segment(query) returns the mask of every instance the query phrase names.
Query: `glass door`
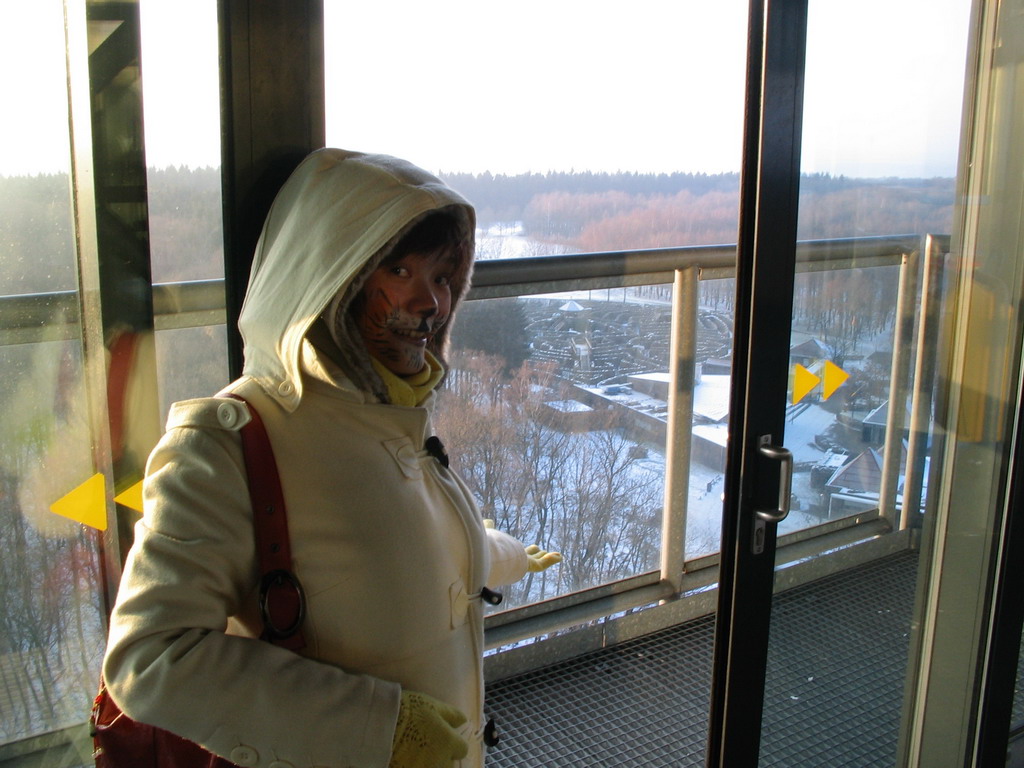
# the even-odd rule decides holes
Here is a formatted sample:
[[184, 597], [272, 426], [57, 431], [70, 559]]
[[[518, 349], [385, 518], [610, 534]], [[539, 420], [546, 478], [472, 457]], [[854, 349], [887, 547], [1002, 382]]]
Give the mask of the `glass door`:
[[752, 3], [747, 125], [738, 266], [732, 400], [708, 765], [961, 765], [991, 737], [977, 728], [991, 702], [993, 681], [1014, 670], [983, 669], [998, 638], [990, 620], [1010, 555], [1006, 537], [1015, 421], [1020, 401], [1021, 167], [1010, 138], [1021, 136], [1019, 2], [1015, 9], [962, 0], [860, 4], [854, 14], [815, 0]]
[[771, 608], [774, 557], [778, 525], [788, 513], [793, 461], [785, 446], [784, 408], [787, 346], [785, 332], [791, 321], [794, 270], [804, 56], [807, 20], [806, 0], [769, 3], [753, 0], [750, 5], [744, 153], [737, 252], [735, 321], [731, 370], [730, 427], [724, 484], [721, 559], [707, 759], [708, 766], [755, 765], [757, 752], [757, 728], [761, 718], [761, 697], [754, 693], [762, 688]]

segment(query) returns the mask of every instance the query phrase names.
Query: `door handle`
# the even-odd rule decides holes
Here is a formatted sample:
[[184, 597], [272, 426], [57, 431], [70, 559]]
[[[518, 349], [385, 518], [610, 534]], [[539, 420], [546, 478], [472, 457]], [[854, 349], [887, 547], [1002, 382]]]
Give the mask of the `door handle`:
[[779, 463], [779, 495], [776, 509], [761, 509], [755, 510], [756, 516], [761, 520], [771, 523], [779, 523], [789, 515], [793, 472], [793, 457], [791, 452], [783, 447], [763, 444], [758, 447], [762, 457]]

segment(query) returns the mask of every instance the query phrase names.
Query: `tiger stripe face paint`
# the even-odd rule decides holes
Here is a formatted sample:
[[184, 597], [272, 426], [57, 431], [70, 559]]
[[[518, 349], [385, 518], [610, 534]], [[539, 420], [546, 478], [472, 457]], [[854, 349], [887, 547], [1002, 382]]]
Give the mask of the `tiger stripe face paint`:
[[351, 311], [369, 353], [396, 375], [407, 376], [420, 372], [426, 363], [425, 355], [428, 343], [450, 318], [452, 300], [450, 281], [456, 265], [454, 256], [446, 248], [430, 253], [409, 253], [395, 260], [385, 260], [368, 278]]

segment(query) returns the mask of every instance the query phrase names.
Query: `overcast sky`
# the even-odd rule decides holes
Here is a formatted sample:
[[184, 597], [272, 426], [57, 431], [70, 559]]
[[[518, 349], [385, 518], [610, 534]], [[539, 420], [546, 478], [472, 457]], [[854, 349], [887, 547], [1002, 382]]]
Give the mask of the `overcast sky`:
[[[556, 170], [721, 172], [739, 170], [747, 3], [737, 0], [637, 0], [629, 4], [607, 0], [465, 0], [381, 2], [325, 0], [328, 144], [401, 156], [432, 170], [507, 173]], [[961, 108], [969, 0], [811, 0], [802, 170], [856, 176], [947, 176], [955, 174]], [[152, 167], [218, 165], [216, 0], [142, 0], [147, 158]], [[52, 171], [67, 168], [67, 128], [61, 0], [0, 0], [0, 99], [6, 119], [0, 125], [0, 174]]]

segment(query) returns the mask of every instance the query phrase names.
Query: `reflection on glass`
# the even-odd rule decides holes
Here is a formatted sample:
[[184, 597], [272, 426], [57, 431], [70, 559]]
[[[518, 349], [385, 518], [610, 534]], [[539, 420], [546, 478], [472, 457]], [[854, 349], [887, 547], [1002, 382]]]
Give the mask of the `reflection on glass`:
[[[786, 444], [794, 455], [793, 508], [780, 530], [786, 532], [878, 508], [896, 314], [898, 266], [881, 266], [861, 269], [840, 269], [800, 274], [795, 280], [794, 314], [790, 353], [791, 397], [787, 410]], [[825, 384], [826, 369], [835, 377]]]
[[852, 178], [822, 174], [804, 174], [801, 179], [798, 231], [798, 240], [914, 234], [949, 234], [952, 226], [955, 179], [951, 176], [928, 178]]
[[[216, 4], [193, 0], [173, 4], [141, 3], [141, 28], [145, 122], [150, 260], [153, 284], [219, 279], [223, 277], [223, 239], [220, 158], [219, 90]], [[161, 429], [171, 402], [213, 394], [227, 382], [226, 338], [223, 325], [202, 325], [194, 327], [161, 330], [156, 333], [156, 368]], [[197, 320], [172, 318], [173, 325], [211, 322], [207, 317]], [[189, 56], [181, 56], [182, 40], [188, 40]]]
[[0, 295], [41, 293], [76, 289], [76, 281], [68, 178], [65, 172], [5, 177], [0, 169]]
[[6, 115], [0, 158], [0, 366], [4, 376], [0, 394], [0, 517], [0, 692], [0, 751], [7, 757], [6, 745], [46, 734], [60, 744], [62, 729], [80, 726], [86, 720], [98, 677], [105, 635], [99, 537], [89, 528], [53, 513], [50, 506], [94, 474], [93, 447], [86, 401], [78, 309], [73, 224], [68, 178], [69, 152], [62, 3], [52, 1], [4, 5], [0, 21], [4, 45], [0, 46], [0, 61], [8, 74], [0, 87]]
[[94, 688], [105, 638], [101, 600], [102, 584], [96, 537], [81, 525], [52, 513], [49, 506], [93, 474], [87, 414], [81, 411], [83, 384], [80, 345], [74, 341], [5, 346], [0, 346], [0, 369], [4, 370], [5, 384], [0, 399], [5, 416], [0, 425], [0, 537], [6, 553], [0, 560], [0, 601], [5, 606], [0, 619], [0, 700], [6, 701], [0, 721], [0, 744], [84, 722]]

